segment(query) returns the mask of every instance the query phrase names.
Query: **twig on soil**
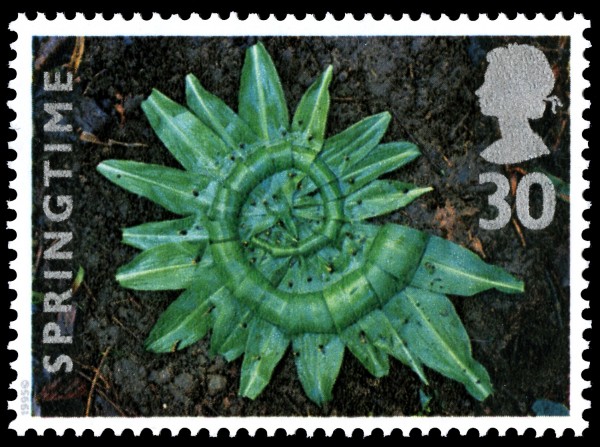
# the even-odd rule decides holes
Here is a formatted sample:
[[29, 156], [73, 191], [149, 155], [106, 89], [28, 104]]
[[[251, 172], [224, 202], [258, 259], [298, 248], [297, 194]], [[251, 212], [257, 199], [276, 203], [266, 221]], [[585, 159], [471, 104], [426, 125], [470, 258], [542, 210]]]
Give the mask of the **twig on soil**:
[[[81, 368], [87, 370], [89, 370], [95, 373], [97, 369], [97, 368], [94, 367], [83, 363], [77, 360], [78, 359], [73, 359], [74, 363], [75, 363]], [[102, 381], [103, 383], [104, 388], [108, 390], [112, 388], [111, 387], [110, 384], [108, 380], [103, 374], [99, 373], [98, 374], [98, 379]], [[79, 371], [78, 371], [83, 377], [87, 379], [88, 379], [91, 383], [92, 379], [85, 375]]]
[[486, 259], [487, 257], [485, 252], [481, 241], [477, 236], [473, 236], [471, 230], [468, 230], [468, 239], [470, 243], [472, 249], [478, 253], [483, 259]]
[[512, 196], [515, 197], [517, 189], [518, 183], [517, 173], [523, 176], [527, 175], [527, 171], [520, 167], [507, 167], [506, 169], [507, 171], [510, 175], [510, 191]]
[[94, 80], [102, 75], [106, 72], [109, 71], [105, 68], [100, 71], [93, 76], [84, 90], [82, 94], [82, 96], [87, 96], [87, 94]]
[[97, 368], [96, 368], [94, 376], [92, 380], [90, 390], [88, 394], [87, 405], [86, 403], [85, 417], [89, 417], [92, 399], [97, 382], [99, 374], [100, 374], [100, 370], [104, 361], [109, 353], [112, 347], [108, 347], [104, 352]]
[[440, 152], [440, 154], [442, 158], [448, 166], [448, 167], [452, 168], [454, 166], [451, 160], [447, 158], [448, 157]]
[[127, 297], [130, 302], [136, 307], [141, 310], [143, 307], [141, 303], [131, 295], [127, 293]]
[[[116, 403], [107, 396], [107, 394], [100, 389], [96, 389], [96, 393], [105, 400], [112, 405], [115, 410], [122, 416], [128, 416], [126, 412], [119, 407]], [[78, 374], [85, 379], [90, 382], [94, 380], [82, 372], [78, 371]]]
[[34, 275], [36, 274], [40, 264], [43, 252], [43, 249], [42, 244], [40, 241], [38, 244], [38, 248], [36, 253], [36, 257], [33, 271]]
[[514, 217], [511, 220], [512, 223], [520, 239], [521, 244], [525, 249], [526, 245], [526, 241], [523, 234], [522, 230], [519, 224]]
[[555, 144], [553, 146], [553, 150], [556, 150], [561, 143], [562, 141], [562, 137], [565, 132], [567, 125], [567, 119], [562, 119], [561, 122], [561, 127], [558, 133]]
[[86, 295], [87, 294], [92, 298], [95, 303], [97, 302], [97, 300], [95, 296], [92, 292], [91, 290], [85, 281], [81, 283], [83, 284], [82, 285], [86, 291]]
[[85, 38], [82, 36], [76, 38], [76, 42], [70, 60], [68, 64], [68, 68], [76, 73], [81, 62], [83, 55], [85, 47]]
[[141, 304], [132, 297], [131, 296], [127, 294], [127, 298], [122, 299], [111, 302], [114, 306], [122, 304], [131, 304], [137, 308], [139, 310], [143, 310], [144, 308]]
[[331, 98], [333, 101], [342, 102], [357, 102], [358, 100], [357, 98], [351, 97], [333, 97]]
[[471, 112], [466, 112], [462, 117], [451, 130], [448, 135], [449, 135], [449, 139], [452, 140], [455, 138], [456, 133], [459, 129], [464, 127], [464, 124], [470, 113]]
[[[509, 175], [510, 181], [510, 193], [512, 197], [516, 197], [518, 182], [517, 173], [523, 176], [528, 173], [523, 168], [517, 167], [512, 167], [504, 166]], [[523, 234], [521, 227], [515, 218], [513, 217], [511, 221], [520, 239], [522, 247], [526, 248], [526, 241]], [[512, 208], [513, 214], [515, 210], [515, 206], [513, 203]]]
[[147, 147], [147, 145], [143, 143], [135, 142], [137, 143], [130, 143], [122, 142], [110, 139], [106, 142], [102, 141], [95, 135], [89, 132], [81, 131], [79, 138], [81, 141], [98, 145], [111, 147], [112, 146], [137, 147]]
[[143, 342], [138, 335], [137, 335], [123, 324], [123, 323], [114, 316], [111, 317], [111, 318], [113, 322], [117, 324], [118, 325], [132, 336], [141, 343]]
[[202, 404], [203, 404], [204, 407], [208, 409], [216, 416], [222, 416], [212, 407], [213, 406], [206, 401], [208, 400], [203, 400]]
[[438, 156], [443, 159], [446, 164], [451, 169], [453, 166], [452, 162], [437, 148], [432, 148], [428, 145], [423, 144], [421, 140], [417, 138], [405, 127], [401, 124], [402, 122], [399, 118], [396, 113], [392, 112], [394, 118], [400, 127], [408, 136], [411, 140], [417, 144], [422, 150], [422, 152], [425, 157], [436, 170], [440, 175], [445, 176], [446, 175], [442, 166], [434, 160], [433, 160], [431, 156], [430, 151], [435, 151]]
[[122, 416], [130, 416], [113, 401], [102, 391], [98, 389], [98, 394], [105, 400], [112, 405], [115, 410]]

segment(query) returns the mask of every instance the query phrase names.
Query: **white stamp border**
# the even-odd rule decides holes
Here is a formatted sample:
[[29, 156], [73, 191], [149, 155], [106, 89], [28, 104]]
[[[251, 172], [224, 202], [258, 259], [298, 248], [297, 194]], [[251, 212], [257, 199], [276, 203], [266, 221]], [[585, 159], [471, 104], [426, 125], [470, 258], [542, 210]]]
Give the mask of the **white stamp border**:
[[[426, 433], [436, 427], [444, 436], [453, 427], [463, 434], [473, 427], [483, 436], [489, 429], [496, 429], [502, 437], [511, 427], [519, 434], [532, 427], [540, 437], [546, 429], [553, 429], [558, 437], [568, 428], [579, 436], [589, 424], [583, 417], [583, 412], [590, 407], [590, 401], [584, 399], [581, 392], [591, 385], [581, 377], [590, 364], [581, 357], [589, 345], [582, 335], [592, 325], [581, 314], [588, 306], [581, 294], [588, 284], [582, 275], [588, 264], [582, 253], [590, 245], [583, 239], [582, 232], [589, 227], [582, 214], [591, 205], [582, 197], [589, 184], [582, 176], [589, 163], [581, 155], [588, 145], [582, 134], [590, 125], [582, 116], [590, 102], [584, 99], [583, 92], [590, 84], [582, 75], [589, 63], [584, 57], [584, 50], [591, 45], [583, 36], [583, 32], [591, 23], [578, 14], [568, 21], [560, 14], [550, 21], [541, 14], [530, 20], [521, 14], [512, 20], [501, 14], [495, 21], [481, 15], [473, 21], [463, 14], [455, 21], [443, 15], [438, 21], [425, 14], [413, 22], [408, 16], [396, 21], [387, 15], [379, 21], [367, 14], [361, 21], [348, 14], [339, 22], [330, 14], [320, 21], [309, 15], [301, 21], [290, 15], [281, 21], [272, 16], [263, 21], [255, 14], [242, 21], [234, 14], [224, 20], [214, 14], [205, 21], [195, 14], [185, 21], [178, 16], [163, 20], [157, 13], [145, 21], [138, 13], [129, 21], [118, 15], [107, 21], [100, 14], [89, 20], [79, 13], [70, 21], [60, 14], [52, 21], [41, 14], [32, 21], [22, 14], [8, 28], [18, 33], [18, 38], [11, 46], [16, 52], [16, 59], [9, 64], [18, 73], [8, 86], [18, 93], [8, 105], [17, 115], [11, 126], [18, 134], [8, 147], [17, 152], [17, 158], [8, 164], [18, 175], [9, 187], [17, 191], [17, 198], [7, 205], [16, 212], [16, 219], [7, 225], [16, 232], [16, 239], [9, 243], [9, 248], [16, 251], [17, 257], [9, 266], [18, 274], [9, 286], [18, 293], [11, 306], [19, 315], [10, 326], [19, 334], [7, 347], [18, 352], [18, 358], [10, 365], [18, 374], [12, 385], [19, 395], [7, 405], [18, 416], [9, 426], [21, 436], [30, 428], [41, 434], [47, 429], [53, 429], [59, 436], [67, 429], [73, 429], [77, 435], [90, 428], [97, 437], [104, 429], [112, 429], [116, 435], [129, 428], [137, 435], [147, 427], [156, 435], [165, 427], [175, 434], [185, 427], [194, 433], [206, 427], [214, 437], [220, 428], [227, 428], [233, 436], [242, 427], [252, 435], [261, 427], [271, 436], [281, 427], [290, 435], [301, 427], [310, 435], [320, 427], [328, 436], [339, 427], [349, 436], [358, 427], [367, 435], [375, 428], [381, 429], [386, 436], [399, 427], [406, 435], [415, 427]], [[194, 417], [78, 418], [38, 417], [20, 414], [21, 386], [24, 380], [31, 382], [31, 258], [32, 172], [31, 168], [32, 114], [31, 80], [32, 76], [32, 37], [36, 35], [59, 36], [134, 36], [153, 35], [176, 36], [244, 36], [249, 35], [316, 36], [381, 36], [385, 35], [414, 36], [500, 35], [505, 36], [565, 35], [570, 37], [571, 112], [570, 129], [571, 142], [570, 261], [571, 294], [570, 303], [570, 415], [565, 417], [312, 417], [228, 417], [206, 418]]]

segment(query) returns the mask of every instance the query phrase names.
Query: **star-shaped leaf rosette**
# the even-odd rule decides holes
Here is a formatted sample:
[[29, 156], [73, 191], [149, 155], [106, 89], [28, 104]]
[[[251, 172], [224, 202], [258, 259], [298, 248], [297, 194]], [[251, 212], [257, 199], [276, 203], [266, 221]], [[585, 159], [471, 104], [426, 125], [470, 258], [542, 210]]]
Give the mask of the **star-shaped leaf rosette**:
[[186, 77], [187, 109], [155, 90], [142, 105], [152, 127], [183, 169], [177, 169], [132, 161], [106, 160], [97, 169], [115, 184], [155, 202], [183, 218], [145, 224], [123, 230], [123, 242], [144, 251], [117, 272], [116, 278], [123, 287], [138, 290], [184, 290], [160, 317], [145, 342], [148, 350], [159, 353], [183, 349], [210, 333], [211, 351], [231, 361], [243, 355], [239, 393], [254, 400], [268, 384], [279, 361], [291, 346], [301, 384], [310, 399], [320, 405], [329, 400], [346, 351], [355, 356], [374, 377], [387, 375], [390, 355], [405, 364], [427, 383], [424, 365], [464, 384], [469, 393], [481, 401], [493, 391], [486, 368], [473, 359], [468, 336], [447, 294], [468, 296], [492, 288], [508, 293], [523, 292], [523, 284], [500, 268], [484, 263], [477, 255], [449, 241], [398, 224], [375, 225], [368, 220], [402, 208], [432, 188], [378, 178], [409, 163], [420, 155], [417, 146], [408, 142], [380, 143], [391, 118], [387, 112], [367, 117], [337, 135], [325, 138], [332, 67], [328, 67], [305, 92], [290, 122], [284, 94], [273, 62], [261, 42], [248, 49], [242, 72], [237, 114], [218, 98], [204, 89], [193, 74]]

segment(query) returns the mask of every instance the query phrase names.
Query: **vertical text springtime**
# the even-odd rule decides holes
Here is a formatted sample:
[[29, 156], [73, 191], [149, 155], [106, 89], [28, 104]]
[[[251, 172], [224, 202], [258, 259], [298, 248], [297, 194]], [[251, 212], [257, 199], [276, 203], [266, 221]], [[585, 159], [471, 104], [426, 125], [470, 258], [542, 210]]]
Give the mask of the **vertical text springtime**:
[[[43, 253], [44, 264], [52, 267], [43, 271], [43, 276], [49, 291], [44, 294], [43, 311], [50, 314], [72, 312], [70, 281], [73, 273], [70, 264], [73, 252], [68, 250], [73, 237], [72, 231], [66, 231], [68, 221], [73, 211], [73, 199], [71, 195], [52, 195], [52, 187], [55, 182], [68, 181], [72, 176], [72, 169], [53, 169], [59, 161], [64, 162], [64, 157], [72, 152], [72, 145], [61, 143], [65, 134], [73, 131], [72, 125], [65, 121], [63, 114], [72, 110], [72, 102], [44, 102], [44, 112], [50, 116], [43, 126], [44, 138], [44, 151], [53, 155], [43, 163], [43, 180], [44, 184], [43, 209], [45, 217], [56, 226], [55, 230], [60, 230], [64, 225], [65, 231], [44, 231], [43, 239], [51, 242]], [[73, 76], [71, 72], [66, 72], [66, 79], [62, 79], [60, 71], [53, 74], [44, 71], [44, 91], [55, 92], [58, 100], [61, 92], [67, 92], [73, 90]], [[63, 334], [63, 328], [56, 322], [52, 321], [45, 324], [43, 330], [43, 344], [70, 344], [74, 341], [72, 335]], [[73, 368], [73, 361], [66, 353], [54, 357], [47, 355], [43, 356], [43, 367], [49, 373], [56, 373], [62, 369], [66, 372], [71, 372]]]

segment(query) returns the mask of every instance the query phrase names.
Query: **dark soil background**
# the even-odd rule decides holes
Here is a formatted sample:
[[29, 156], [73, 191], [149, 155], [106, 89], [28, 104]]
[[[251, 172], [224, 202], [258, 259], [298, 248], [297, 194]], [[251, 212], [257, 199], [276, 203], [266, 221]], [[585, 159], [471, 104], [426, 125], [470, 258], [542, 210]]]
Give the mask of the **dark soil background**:
[[[270, 415], [311, 416], [419, 415], [530, 415], [533, 401], [546, 398], [569, 406], [569, 205], [559, 199], [553, 223], [542, 231], [531, 231], [512, 222], [499, 231], [480, 230], [479, 217], [491, 218], [495, 212], [486, 205], [494, 186], [477, 184], [480, 172], [498, 171], [516, 182], [524, 173], [541, 169], [569, 181], [569, 42], [567, 38], [395, 38], [261, 38], [276, 64], [291, 111], [314, 78], [330, 63], [334, 68], [328, 136], [369, 115], [387, 110], [394, 115], [384, 141], [409, 140], [419, 145], [424, 156], [392, 176], [421, 185], [431, 185], [436, 189], [385, 220], [407, 224], [453, 240], [525, 280], [526, 292], [518, 296], [491, 291], [468, 298], [451, 297], [472, 340], [474, 355], [488, 370], [496, 391], [486, 402], [476, 402], [461, 385], [429, 370], [430, 386], [425, 388], [408, 368], [393, 359], [388, 377], [372, 378], [352, 355], [347, 354], [334, 390], [334, 400], [321, 409], [305, 397], [290, 354], [279, 363], [269, 387], [254, 401], [236, 396], [242, 359], [230, 363], [207, 354], [207, 339], [177, 353], [158, 355], [144, 351], [143, 342], [158, 317], [179, 292], [135, 292], [121, 288], [114, 279], [116, 268], [132, 259], [137, 251], [120, 243], [121, 228], [170, 217], [166, 211], [111, 184], [96, 172], [96, 165], [107, 158], [128, 159], [177, 166], [144, 117], [139, 103], [155, 88], [184, 104], [184, 75], [194, 73], [206, 88], [235, 108], [245, 49], [256, 42], [257, 38], [86, 38], [73, 92], [43, 92], [43, 71], [64, 71], [73, 54], [76, 38], [40, 38], [34, 40], [34, 224], [33, 239], [34, 291], [65, 290], [72, 284], [42, 279], [44, 268], [85, 269], [85, 282], [74, 295], [75, 312], [67, 315], [44, 314], [38, 301], [34, 306], [35, 413], [47, 416], [237, 416]], [[554, 116], [548, 107], [544, 118], [531, 123], [553, 153], [519, 166], [522, 171], [487, 163], [477, 154], [500, 136], [495, 118], [482, 116], [474, 92], [483, 82], [488, 50], [511, 42], [527, 43], [544, 50], [557, 79], [554, 92], [564, 104]], [[44, 159], [50, 159], [53, 169], [74, 169], [73, 179], [54, 180], [50, 193], [74, 195], [74, 211], [68, 222], [52, 223], [44, 217], [41, 206], [44, 193], [42, 169]], [[69, 137], [50, 137], [41, 130], [48, 115], [43, 112], [43, 102], [73, 102], [73, 112], [65, 118], [75, 129]], [[73, 260], [46, 265], [41, 255], [49, 241], [43, 239], [43, 231], [74, 231]], [[75, 337], [72, 347], [42, 345], [42, 326], [47, 321], [57, 321]], [[75, 360], [72, 373], [43, 374], [41, 357], [65, 352]], [[43, 153], [43, 143], [72, 142], [73, 153]], [[433, 398], [427, 408], [421, 407], [419, 389]]]

